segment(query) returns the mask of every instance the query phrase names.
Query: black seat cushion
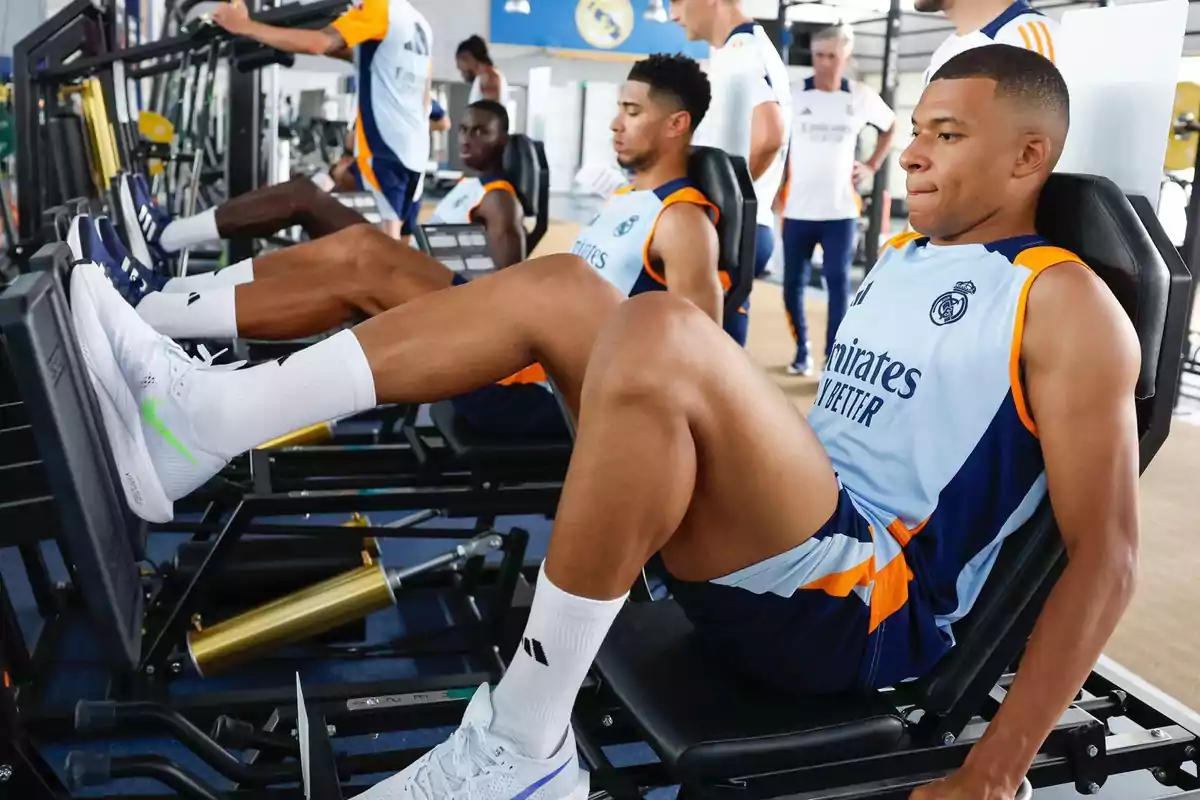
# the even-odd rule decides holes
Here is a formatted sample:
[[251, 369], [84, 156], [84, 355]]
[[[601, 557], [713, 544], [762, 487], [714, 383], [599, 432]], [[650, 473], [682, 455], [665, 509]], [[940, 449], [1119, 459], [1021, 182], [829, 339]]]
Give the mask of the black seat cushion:
[[627, 604], [613, 626], [595, 663], [601, 678], [635, 720], [656, 752], [680, 780], [708, 780], [735, 777], [887, 752], [897, 748], [906, 729], [895, 708], [877, 695], [838, 696], [804, 699], [781, 696], [778, 690], [753, 684], [727, 668], [704, 647], [680, 607], [673, 600]]
[[536, 218], [539, 204], [544, 201], [539, 195], [539, 177], [540, 169], [536, 147], [533, 141], [520, 133], [511, 135], [503, 156], [503, 174], [512, 182], [527, 217]]
[[715, 148], [698, 146], [692, 148], [688, 166], [689, 179], [717, 208], [719, 215], [717, 226], [719, 245], [719, 268], [729, 274], [731, 285], [727, 289], [734, 305], [740, 306], [748, 294], [752, 284], [755, 256], [755, 230], [757, 207], [749, 174], [742, 159], [735, 159]]
[[493, 461], [516, 460], [533, 461], [568, 460], [571, 452], [570, 439], [538, 439], [520, 438], [504, 439], [485, 435], [465, 424], [455, 409], [452, 400], [436, 402], [430, 406], [430, 415], [434, 425], [456, 457], [476, 461]]
[[1109, 179], [1091, 175], [1053, 174], [1045, 186], [1038, 207], [1037, 228], [1039, 233], [1054, 244], [1074, 252], [1107, 284], [1133, 322], [1141, 345], [1142, 359], [1136, 393], [1139, 398], [1153, 397], [1166, 319], [1170, 272], [1153, 238], [1122, 191]]

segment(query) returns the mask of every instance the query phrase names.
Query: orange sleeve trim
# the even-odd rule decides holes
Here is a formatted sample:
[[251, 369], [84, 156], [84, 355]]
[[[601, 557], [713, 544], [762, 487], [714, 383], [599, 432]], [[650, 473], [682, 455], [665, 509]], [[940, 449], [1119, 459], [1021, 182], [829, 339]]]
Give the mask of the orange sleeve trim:
[[535, 363], [498, 382], [498, 385], [505, 386], [524, 384], [543, 383], [548, 382], [548, 378], [541, 364]]
[[1025, 49], [1030, 50], [1037, 50], [1031, 40], [1030, 36], [1027, 30], [1027, 26], [1023, 25], [1018, 27], [1018, 32], [1022, 39]]
[[905, 231], [894, 236], [885, 242], [884, 247], [890, 247], [896, 249], [901, 249], [908, 244], [916, 239], [921, 238], [921, 234], [915, 231]]
[[332, 23], [332, 27], [338, 32], [349, 47], [356, 47], [369, 40], [381, 40], [386, 36], [388, 29], [388, 0], [365, 0], [360, 8], [353, 8], [343, 14]]
[[1086, 267], [1078, 256], [1067, 250], [1052, 246], [1036, 246], [1023, 251], [1015, 258], [1013, 264], [1031, 270], [1021, 289], [1017, 306], [1009, 365], [1010, 385], [1018, 417], [1029, 432], [1034, 436], [1038, 436], [1037, 428], [1028, 406], [1021, 379], [1020, 364], [1028, 296], [1032, 285], [1039, 275], [1047, 269], [1062, 263], [1078, 263]]
[[372, 160], [372, 152], [365, 136], [361, 118], [361, 109], [356, 118], [355, 130], [356, 142], [356, 161], [363, 179], [368, 185], [378, 190], [381, 188], [373, 171]]
[[614, 195], [622, 195], [627, 194], [634, 191], [634, 187], [627, 184], [615, 190]]
[[645, 270], [655, 281], [664, 286], [668, 286], [666, 278], [653, 268], [650, 256], [650, 251], [658, 224], [662, 214], [669, 206], [681, 203], [690, 203], [707, 208], [714, 225], [719, 221], [719, 210], [698, 190], [692, 187], [684, 187], [674, 192], [662, 201], [662, 205], [647, 237], [643, 247], [643, 266]]
[[517, 196], [516, 190], [510, 182], [503, 180], [496, 180], [483, 185], [483, 194], [480, 198], [467, 212], [468, 219], [472, 219], [475, 212], [480, 206], [487, 194], [492, 191], [504, 191], [509, 193], [515, 197]]

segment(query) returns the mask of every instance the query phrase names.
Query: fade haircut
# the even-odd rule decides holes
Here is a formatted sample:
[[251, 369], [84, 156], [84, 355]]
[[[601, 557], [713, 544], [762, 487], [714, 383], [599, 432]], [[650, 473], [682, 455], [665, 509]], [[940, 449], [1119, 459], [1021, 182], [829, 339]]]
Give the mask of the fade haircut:
[[508, 111], [504, 105], [496, 101], [489, 99], [481, 99], [468, 105], [467, 109], [472, 109], [484, 112], [493, 115], [498, 119], [501, 133], [508, 135], [510, 122]]
[[654, 54], [634, 64], [627, 79], [648, 84], [651, 96], [656, 98], [666, 96], [680, 109], [688, 112], [691, 120], [690, 127], [693, 133], [708, 111], [711, 99], [711, 90], [708, 78], [695, 60], [682, 54]]
[[1063, 76], [1050, 60], [1032, 51], [1010, 45], [992, 44], [963, 52], [950, 59], [934, 75], [930, 81], [981, 78], [991, 79], [996, 83], [995, 96], [1016, 101], [1030, 110], [1044, 114], [1046, 118], [1060, 124], [1064, 138], [1069, 124], [1069, 92]]

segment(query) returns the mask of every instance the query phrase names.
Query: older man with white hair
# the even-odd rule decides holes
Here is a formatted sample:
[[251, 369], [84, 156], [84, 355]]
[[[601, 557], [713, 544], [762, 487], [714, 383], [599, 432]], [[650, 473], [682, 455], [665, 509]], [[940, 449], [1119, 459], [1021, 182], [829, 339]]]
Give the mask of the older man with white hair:
[[[813, 73], [794, 94], [792, 136], [789, 160], [789, 179], [781, 193], [785, 271], [784, 286], [785, 307], [798, 346], [788, 374], [810, 375], [813, 367], [804, 312], [804, 289], [809, 279], [814, 248], [820, 243], [823, 252], [822, 271], [828, 293], [828, 320], [824, 353], [828, 355], [849, 300], [849, 269], [853, 256], [857, 222], [862, 208], [854, 185], [872, 176], [883, 163], [892, 146], [896, 115], [873, 89], [844, 75], [852, 52], [853, 36], [848, 26], [833, 26], [816, 33], [812, 40]], [[874, 152], [865, 162], [855, 160], [859, 134], [868, 124], [880, 130]]]

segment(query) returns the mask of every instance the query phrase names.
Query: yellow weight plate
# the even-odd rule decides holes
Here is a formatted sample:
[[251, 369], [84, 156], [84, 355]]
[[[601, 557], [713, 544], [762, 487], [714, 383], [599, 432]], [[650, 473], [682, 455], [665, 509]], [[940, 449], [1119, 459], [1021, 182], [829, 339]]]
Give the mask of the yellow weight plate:
[[162, 115], [152, 111], [140, 111], [138, 119], [138, 125], [139, 133], [148, 141], [160, 144], [168, 144], [172, 142], [175, 134], [174, 126]]
[[1172, 115], [1172, 128], [1168, 136], [1168, 145], [1164, 165], [1165, 170], [1172, 171], [1192, 168], [1195, 164], [1198, 145], [1200, 145], [1200, 132], [1180, 130], [1180, 123], [1185, 121], [1200, 122], [1200, 84], [1188, 82], [1181, 82], [1177, 84]]

